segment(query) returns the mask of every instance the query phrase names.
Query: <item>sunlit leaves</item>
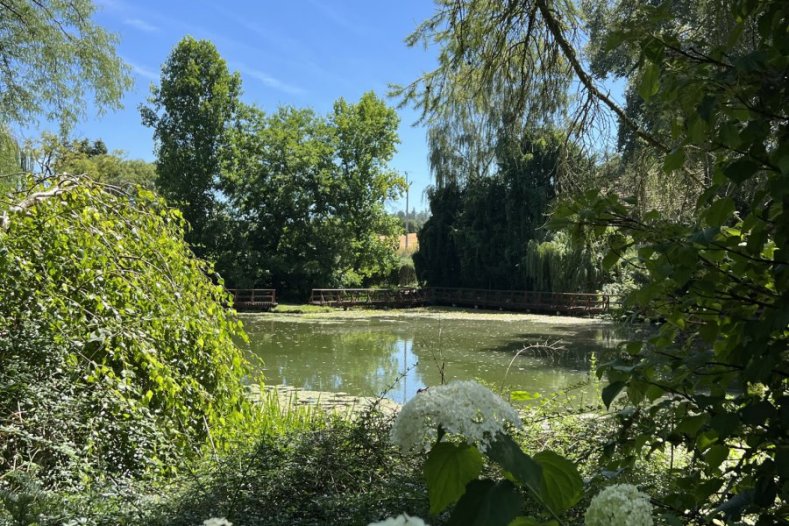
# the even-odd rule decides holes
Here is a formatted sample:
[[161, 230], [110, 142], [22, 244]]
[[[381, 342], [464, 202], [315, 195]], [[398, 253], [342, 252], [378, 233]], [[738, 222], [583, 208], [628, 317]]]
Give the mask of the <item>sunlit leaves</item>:
[[91, 94], [96, 107], [100, 109], [117, 108], [125, 91], [132, 85], [129, 69], [115, 52], [118, 38], [93, 23], [94, 3], [89, 0], [75, 0], [67, 2], [52, 0], [38, 1], [17, 0], [0, 4], [0, 33], [2, 40], [0, 47], [0, 122], [32, 123], [42, 116], [60, 123], [62, 130], [67, 131], [84, 114], [88, 102], [87, 95]]
[[231, 151], [226, 156], [221, 179], [222, 189], [231, 205], [225, 225], [231, 240], [219, 253], [221, 272], [234, 281], [266, 283], [291, 292], [307, 293], [312, 287], [359, 286], [365, 281], [388, 274], [397, 262], [391, 242], [398, 229], [397, 220], [386, 214], [384, 202], [404, 189], [404, 180], [389, 165], [397, 143], [397, 113], [372, 93], [366, 93], [355, 104], [339, 99], [330, 114], [323, 116], [310, 109], [284, 107], [269, 115], [253, 107], [242, 107], [239, 125], [228, 133]]
[[[222, 449], [233, 433], [255, 422], [226, 421], [223, 416], [235, 413], [254, 415], [240, 384], [245, 365], [233, 340], [240, 327], [220, 305], [227, 300], [223, 287], [208, 280], [209, 266], [195, 258], [182, 239], [180, 214], [167, 208], [149, 192], [114, 194], [85, 179], [58, 195], [40, 200], [23, 212], [9, 214], [8, 230], [0, 233], [0, 328], [0, 419], [22, 406], [39, 416], [38, 421], [59, 420], [58, 426], [37, 427], [36, 420], [18, 422], [32, 436], [56, 434], [59, 441], [83, 452], [82, 460], [92, 469], [151, 475], [168, 473], [183, 458], [199, 452], [210, 432], [214, 446]], [[12, 369], [29, 371], [13, 379], [41, 393], [33, 400], [2, 375]], [[4, 454], [26, 457], [35, 450], [22, 448]], [[53, 462], [72, 462], [54, 453]], [[60, 403], [61, 392], [67, 394], [68, 403]]]

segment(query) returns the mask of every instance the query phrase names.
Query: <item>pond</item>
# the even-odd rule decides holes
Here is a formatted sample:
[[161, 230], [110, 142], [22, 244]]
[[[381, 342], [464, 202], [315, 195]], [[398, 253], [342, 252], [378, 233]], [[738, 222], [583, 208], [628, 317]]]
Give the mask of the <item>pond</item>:
[[[263, 369], [266, 384], [281, 384], [310, 390], [340, 392], [358, 396], [383, 396], [403, 404], [424, 387], [455, 379], [476, 379], [493, 386], [538, 393], [543, 397], [586, 382], [589, 376], [590, 356], [594, 353], [599, 360], [612, 351], [625, 335], [618, 325], [594, 320], [544, 316], [429, 311], [419, 312], [398, 311], [391, 313], [345, 313], [314, 315], [259, 314], [242, 316], [250, 339], [249, 352], [253, 362]], [[573, 388], [577, 403], [592, 402], [593, 389], [589, 385]], [[532, 349], [515, 356], [524, 346], [559, 342], [560, 350]]]

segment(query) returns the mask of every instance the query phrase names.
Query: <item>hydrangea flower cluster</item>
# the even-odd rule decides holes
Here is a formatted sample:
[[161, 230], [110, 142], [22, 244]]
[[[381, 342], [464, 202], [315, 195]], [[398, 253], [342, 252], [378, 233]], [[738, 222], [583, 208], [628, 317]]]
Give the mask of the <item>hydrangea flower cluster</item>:
[[647, 495], [639, 491], [635, 486], [628, 484], [620, 484], [607, 487], [593, 498], [585, 514], [585, 526], [653, 526], [652, 511], [652, 506]]
[[389, 518], [380, 522], [371, 523], [367, 526], [429, 526], [421, 519], [417, 517], [412, 517], [406, 514], [402, 514], [397, 517]]
[[232, 526], [231, 522], [224, 518], [211, 518], [203, 521], [203, 526]]
[[429, 451], [436, 438], [439, 426], [444, 432], [464, 437], [467, 442], [476, 444], [483, 453], [498, 433], [504, 432], [507, 423], [520, 427], [521, 423], [517, 412], [507, 403], [487, 388], [473, 381], [455, 381], [445, 385], [432, 387], [412, 398], [401, 410], [394, 424], [390, 434], [391, 441], [400, 447], [403, 453]]

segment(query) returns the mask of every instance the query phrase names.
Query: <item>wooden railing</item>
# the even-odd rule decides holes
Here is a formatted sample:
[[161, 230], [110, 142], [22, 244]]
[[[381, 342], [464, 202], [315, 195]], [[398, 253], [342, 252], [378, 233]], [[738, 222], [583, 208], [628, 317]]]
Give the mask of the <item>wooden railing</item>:
[[349, 306], [394, 307], [400, 307], [417, 306], [426, 304], [426, 298], [425, 289], [410, 288], [392, 289], [347, 289], [313, 289], [311, 294], [310, 303], [317, 305], [344, 307]]
[[557, 312], [567, 314], [596, 314], [608, 311], [612, 305], [612, 298], [606, 294], [588, 293], [564, 293], [529, 291], [477, 289], [436, 287], [419, 289], [414, 288], [402, 289], [313, 289], [310, 300], [311, 304], [342, 307], [359, 306], [382, 307], [403, 307], [425, 305], [434, 305], [513, 310], [526, 310], [538, 312]]
[[589, 293], [565, 293], [534, 291], [476, 289], [433, 287], [427, 289], [429, 301], [435, 305], [447, 305], [488, 308], [499, 308], [509, 310], [528, 310], [540, 312], [584, 313], [591, 314], [605, 312], [611, 308], [611, 297], [605, 294]]
[[276, 293], [275, 289], [228, 289], [228, 291], [233, 297], [233, 305], [235, 309], [239, 311], [246, 310], [270, 310], [277, 305], [276, 298]]

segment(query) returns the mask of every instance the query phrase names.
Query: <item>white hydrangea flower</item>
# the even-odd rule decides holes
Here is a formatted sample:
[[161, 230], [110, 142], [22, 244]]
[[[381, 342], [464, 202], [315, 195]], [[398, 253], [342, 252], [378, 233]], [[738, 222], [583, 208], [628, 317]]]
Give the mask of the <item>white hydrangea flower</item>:
[[429, 526], [421, 519], [417, 517], [412, 517], [406, 514], [401, 514], [400, 516], [387, 519], [383, 521], [368, 524], [368, 526]]
[[232, 526], [231, 522], [224, 518], [210, 518], [203, 521], [203, 526]]
[[639, 491], [635, 486], [628, 484], [620, 484], [607, 487], [593, 498], [585, 514], [585, 526], [653, 526], [652, 511], [652, 506], [647, 495]]
[[445, 385], [432, 387], [412, 398], [401, 410], [390, 433], [391, 440], [405, 453], [429, 451], [436, 438], [439, 425], [447, 433], [459, 435], [465, 438], [467, 442], [475, 444], [484, 452], [498, 433], [504, 432], [506, 422], [519, 427], [521, 423], [517, 412], [507, 403], [487, 388], [473, 381], [455, 381]]

